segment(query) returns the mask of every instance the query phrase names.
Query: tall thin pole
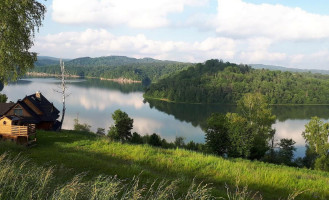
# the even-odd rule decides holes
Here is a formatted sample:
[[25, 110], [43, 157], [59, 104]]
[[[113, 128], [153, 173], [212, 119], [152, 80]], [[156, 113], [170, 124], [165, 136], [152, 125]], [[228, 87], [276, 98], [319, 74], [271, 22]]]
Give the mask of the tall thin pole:
[[62, 99], [62, 105], [63, 103], [62, 111], [62, 115], [60, 125], [60, 130], [62, 129], [62, 125], [64, 120], [66, 107], [65, 106], [65, 99], [66, 97], [65, 92], [66, 88], [65, 77], [65, 68], [64, 63], [61, 58], [60, 61], [61, 73], [61, 77], [62, 75], [61, 79]]

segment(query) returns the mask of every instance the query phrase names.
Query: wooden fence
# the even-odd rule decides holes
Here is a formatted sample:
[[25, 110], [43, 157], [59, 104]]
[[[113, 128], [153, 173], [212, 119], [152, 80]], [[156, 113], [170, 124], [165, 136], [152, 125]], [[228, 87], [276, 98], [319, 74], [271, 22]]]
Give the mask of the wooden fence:
[[5, 127], [1, 127], [0, 130], [0, 134], [4, 135], [19, 136], [23, 136], [34, 135], [36, 131], [34, 123], [30, 125], [26, 126], [19, 126], [13, 125]]

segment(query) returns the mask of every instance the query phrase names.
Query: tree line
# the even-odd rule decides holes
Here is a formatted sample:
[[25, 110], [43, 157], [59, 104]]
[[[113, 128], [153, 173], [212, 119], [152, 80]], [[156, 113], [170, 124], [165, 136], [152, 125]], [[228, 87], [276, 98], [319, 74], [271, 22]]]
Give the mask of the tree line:
[[[329, 123], [324, 123], [318, 117], [313, 117], [309, 123], [305, 125], [305, 130], [302, 134], [306, 142], [306, 149], [305, 157], [294, 159], [295, 146], [295, 141], [289, 138], [283, 138], [278, 142], [274, 141], [276, 130], [271, 127], [277, 118], [273, 114], [270, 106], [264, 95], [257, 93], [247, 93], [237, 103], [237, 108], [235, 113], [229, 112], [225, 114], [217, 113], [212, 113], [203, 129], [205, 133], [205, 144], [192, 142], [185, 143], [184, 138], [180, 137], [176, 137], [175, 141], [169, 142], [155, 133], [148, 135], [141, 135], [137, 132], [131, 133], [133, 126], [133, 119], [128, 116], [128, 114], [120, 110], [116, 110], [112, 115], [114, 122], [106, 134], [104, 128], [98, 128], [96, 134], [100, 136], [106, 136], [112, 140], [126, 143], [137, 144], [146, 144], [157, 147], [166, 148], [182, 148], [195, 151], [212, 154], [228, 158], [242, 158], [252, 160], [258, 160], [271, 163], [288, 165], [298, 167], [304, 167], [322, 170], [329, 171], [329, 144], [328, 140], [329, 136]], [[90, 132], [90, 126], [86, 124], [80, 124], [76, 121], [74, 127], [75, 130], [86, 131]]]
[[211, 103], [234, 104], [241, 99], [244, 94], [249, 93], [262, 93], [271, 104], [329, 104], [329, 75], [305, 73], [273, 71], [262, 69], [253, 69], [249, 66], [245, 65], [239, 65], [215, 59], [216, 60], [209, 60], [204, 63], [200, 63], [169, 77], [160, 80], [156, 83], [151, 85], [144, 94], [144, 98], [165, 99], [176, 102], [201, 103]]
[[[150, 84], [151, 82], [155, 82], [162, 78], [166, 77], [177, 72], [192, 66], [193, 65], [189, 63], [185, 63], [170, 61], [164, 61], [147, 58], [141, 59], [130, 58], [121, 56], [107, 56], [109, 57], [90, 58], [88, 57], [71, 60], [65, 63], [67, 73], [71, 75], [82, 77], [94, 77], [110, 79], [124, 78], [139, 81], [141, 81], [146, 84]], [[50, 65], [36, 66], [31, 72], [45, 73], [50, 74], [60, 74], [60, 71], [57, 65]]]

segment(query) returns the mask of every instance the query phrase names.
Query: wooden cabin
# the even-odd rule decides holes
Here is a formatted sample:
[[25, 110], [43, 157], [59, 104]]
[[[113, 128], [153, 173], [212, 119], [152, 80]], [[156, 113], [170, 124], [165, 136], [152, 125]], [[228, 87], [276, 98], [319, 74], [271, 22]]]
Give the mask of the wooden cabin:
[[[57, 120], [59, 116], [59, 112], [57, 108], [44, 97], [40, 92], [36, 92], [36, 93], [25, 97], [23, 100], [19, 100], [14, 104], [9, 107], [4, 113], [3, 111], [3, 116], [16, 116], [20, 117], [20, 125], [36, 124], [35, 125], [37, 129], [48, 130], [57, 130], [60, 124]], [[3, 107], [9, 106], [4, 104]], [[0, 107], [1, 109], [1, 104]]]
[[25, 97], [23, 100], [19, 100], [15, 103], [0, 103], [0, 139], [7, 139], [15, 141], [20, 144], [30, 144], [36, 141], [36, 129], [49, 130], [56, 130], [60, 127], [60, 123], [57, 119], [59, 116], [59, 112], [52, 103], [49, 102], [40, 92], [36, 92], [36, 93]]
[[17, 116], [2, 116], [0, 119], [0, 139], [5, 139], [15, 141], [20, 144], [26, 144], [28, 145], [34, 143], [36, 140], [36, 133], [35, 124], [29, 124], [25, 126], [23, 126], [17, 125], [21, 122], [21, 118]]

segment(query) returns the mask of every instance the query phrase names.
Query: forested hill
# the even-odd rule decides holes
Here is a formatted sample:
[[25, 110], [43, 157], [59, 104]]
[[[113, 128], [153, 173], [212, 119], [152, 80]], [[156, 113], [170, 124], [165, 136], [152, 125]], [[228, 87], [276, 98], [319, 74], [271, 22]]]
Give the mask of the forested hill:
[[306, 69], [290, 68], [279, 66], [272, 65], [256, 64], [249, 64], [252, 68], [259, 69], [268, 69], [274, 71], [279, 70], [285, 72], [283, 71], [296, 72], [307, 72], [323, 74], [329, 74], [329, 70], [311, 69]]
[[[58, 58], [46, 56], [38, 56], [37, 59], [37, 61], [33, 64], [37, 67], [48, 66], [55, 65], [59, 65], [59, 63], [60, 59]], [[64, 62], [71, 60], [69, 59], [63, 59], [63, 61], [66, 61]]]
[[[109, 56], [105, 57], [92, 58], [88, 57], [79, 58], [71, 60], [65, 62], [66, 71], [71, 75], [75, 75], [83, 77], [96, 77], [112, 79], [120, 78], [124, 78], [133, 80], [149, 82], [151, 81], [153, 82], [158, 80], [169, 75], [192, 66], [192, 64], [188, 63], [184, 63], [172, 61], [166, 61], [158, 60], [150, 58], [145, 58], [139, 59], [122, 56]], [[56, 64], [54, 60], [48, 60], [48, 65], [38, 60], [35, 65], [35, 67], [32, 72], [46, 73], [51, 74], [60, 74], [59, 60]]]
[[266, 96], [271, 104], [329, 104], [329, 75], [325, 75], [305, 73], [273, 71], [262, 69], [253, 69], [246, 65], [237, 65], [232, 63], [215, 60], [209, 60], [202, 64], [198, 64], [173, 76], [162, 79], [157, 83], [151, 85], [144, 95], [145, 99], [150, 98], [164, 99], [177, 102], [204, 103], [215, 103], [234, 104], [241, 98], [243, 94], [248, 93], [260, 92]]

